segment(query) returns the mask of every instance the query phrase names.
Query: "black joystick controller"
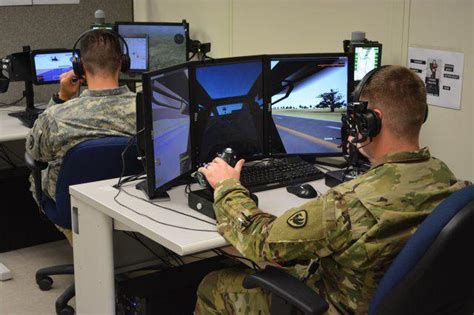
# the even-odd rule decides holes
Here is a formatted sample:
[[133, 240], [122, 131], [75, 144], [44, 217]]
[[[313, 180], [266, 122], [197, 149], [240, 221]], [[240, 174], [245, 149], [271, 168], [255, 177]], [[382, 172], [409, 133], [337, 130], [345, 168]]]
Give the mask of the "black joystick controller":
[[[232, 148], [226, 148], [223, 152], [217, 155], [219, 157], [232, 167], [234, 167], [236, 163], [237, 162], [236, 157]], [[210, 186], [208, 182], [205, 177], [205, 175], [198, 171], [195, 172], [190, 175], [203, 187], [206, 188], [210, 188]]]

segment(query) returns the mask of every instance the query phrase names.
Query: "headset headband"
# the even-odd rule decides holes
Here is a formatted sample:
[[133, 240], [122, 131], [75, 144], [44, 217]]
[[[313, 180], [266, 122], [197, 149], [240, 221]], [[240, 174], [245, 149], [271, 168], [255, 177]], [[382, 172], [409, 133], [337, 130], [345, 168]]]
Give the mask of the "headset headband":
[[[113, 35], [121, 41], [124, 45], [126, 49], [125, 55], [129, 55], [129, 48], [127, 43], [123, 37], [117, 32], [113, 32], [115, 31], [101, 29], [101, 31], [109, 33]], [[82, 33], [78, 38], [74, 44], [72, 49], [73, 51], [73, 55], [79, 57], [78, 53], [77, 52], [76, 47], [81, 40], [82, 39], [88, 34], [95, 31], [99, 31], [96, 29], [91, 29]]]
[[368, 72], [362, 79], [357, 86], [354, 92], [353, 98], [353, 102], [358, 102], [360, 101], [360, 97], [365, 87], [373, 76], [380, 70], [384, 68], [389, 67], [389, 65], [384, 65], [379, 68], [375, 68]]

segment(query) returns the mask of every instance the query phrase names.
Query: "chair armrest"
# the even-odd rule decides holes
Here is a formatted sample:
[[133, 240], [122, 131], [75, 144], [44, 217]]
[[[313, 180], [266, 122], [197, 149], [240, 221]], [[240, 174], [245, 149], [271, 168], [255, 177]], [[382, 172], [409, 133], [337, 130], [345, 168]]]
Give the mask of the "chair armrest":
[[26, 165], [32, 172], [33, 177], [35, 186], [35, 191], [36, 199], [41, 209], [41, 201], [43, 192], [42, 191], [42, 183], [41, 172], [42, 170], [47, 168], [48, 164], [48, 163], [45, 162], [35, 161], [28, 152], [25, 152], [24, 157]]
[[243, 282], [243, 286], [248, 289], [259, 287], [266, 290], [284, 300], [306, 314], [323, 314], [329, 307], [328, 303], [323, 299], [314, 291], [304, 283], [286, 272], [278, 268], [267, 266], [265, 269], [255, 274], [246, 276]]

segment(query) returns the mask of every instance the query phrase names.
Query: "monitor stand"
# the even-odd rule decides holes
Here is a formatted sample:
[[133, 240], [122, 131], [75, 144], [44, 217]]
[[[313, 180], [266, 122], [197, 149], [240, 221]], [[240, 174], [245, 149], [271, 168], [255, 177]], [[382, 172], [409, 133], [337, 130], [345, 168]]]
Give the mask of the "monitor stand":
[[[162, 201], [167, 201], [171, 200], [169, 194], [165, 191], [156, 192], [154, 195], [152, 191], [151, 195], [148, 190], [147, 181], [146, 179], [136, 184], [136, 189], [143, 191], [148, 198], [148, 199]], [[152, 196], [153, 198], [150, 197]]]
[[25, 89], [23, 94], [26, 99], [26, 109], [23, 111], [12, 112], [7, 115], [18, 118], [24, 124], [31, 129], [34, 123], [34, 122], [39, 114], [44, 111], [44, 108], [39, 108], [35, 107], [34, 102], [34, 94], [33, 85], [32, 81], [25, 81]]

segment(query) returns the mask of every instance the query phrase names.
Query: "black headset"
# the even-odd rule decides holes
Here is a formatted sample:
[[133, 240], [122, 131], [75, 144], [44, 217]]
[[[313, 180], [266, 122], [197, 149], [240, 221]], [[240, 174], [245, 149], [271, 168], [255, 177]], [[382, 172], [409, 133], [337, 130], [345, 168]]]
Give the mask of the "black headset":
[[[78, 78], [82, 78], [85, 73], [84, 67], [81, 60], [80, 55], [76, 49], [76, 47], [81, 40], [88, 34], [92, 32], [97, 31], [96, 29], [88, 30], [81, 34], [74, 44], [72, 49], [73, 53], [73, 61], [72, 59], [73, 70], [75, 74]], [[127, 43], [123, 37], [119, 33], [109, 30], [101, 30], [109, 33], [116, 37], [120, 41], [121, 41], [126, 49], [126, 52], [121, 54], [121, 72], [124, 73], [129, 71], [130, 69], [131, 60], [129, 54], [129, 48]]]
[[[352, 143], [362, 143], [369, 139], [370, 140], [379, 134], [382, 124], [381, 119], [376, 112], [368, 108], [368, 102], [359, 100], [364, 89], [368, 84], [374, 75], [383, 68], [389, 67], [389, 65], [385, 65], [370, 71], [364, 76], [355, 89], [352, 102], [348, 104], [347, 111], [347, 115], [343, 122], [351, 126], [353, 130], [356, 126], [359, 136]], [[428, 107], [426, 104], [426, 108], [423, 123], [426, 122], [428, 115]]]

